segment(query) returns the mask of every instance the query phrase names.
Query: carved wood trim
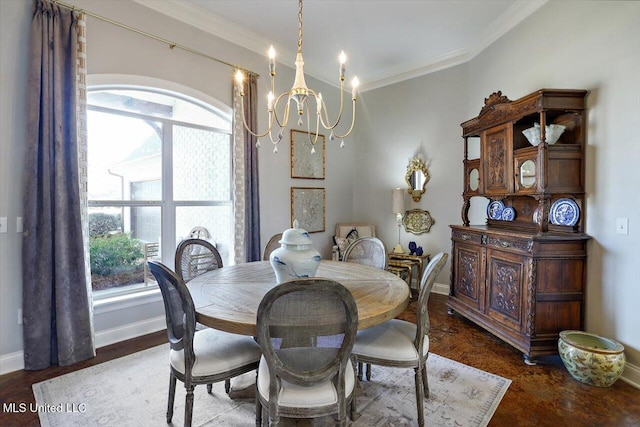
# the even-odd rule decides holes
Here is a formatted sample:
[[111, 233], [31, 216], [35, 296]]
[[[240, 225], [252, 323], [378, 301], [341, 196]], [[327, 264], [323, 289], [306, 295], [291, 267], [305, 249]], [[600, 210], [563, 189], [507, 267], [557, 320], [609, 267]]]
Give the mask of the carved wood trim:
[[504, 96], [501, 91], [493, 92], [489, 97], [484, 99], [485, 104], [480, 111], [479, 116], [481, 116], [490, 110], [496, 105], [513, 102], [507, 98], [509, 97]]
[[537, 274], [536, 270], [537, 266], [537, 261], [533, 258], [528, 258], [528, 267], [527, 284], [526, 284], [528, 296], [528, 301], [526, 327], [525, 333], [527, 337], [531, 337], [535, 335], [535, 324], [536, 320], [535, 316], [536, 308], [536, 290]]
[[520, 270], [523, 265], [510, 261], [492, 259], [491, 276], [491, 285], [490, 308], [494, 311], [503, 315], [515, 322], [520, 323], [520, 316], [523, 308], [520, 302], [522, 289], [519, 285], [520, 281]]
[[477, 135], [479, 131], [499, 124], [518, 119], [523, 116], [542, 111], [544, 109], [552, 109], [559, 105], [563, 105], [566, 111], [582, 111], [584, 108], [584, 98], [587, 92], [584, 90], [564, 90], [542, 89], [517, 100], [511, 101], [499, 91], [495, 92], [485, 99], [485, 106], [482, 107], [479, 116], [462, 123], [463, 131], [463, 137]]
[[487, 237], [486, 244], [501, 249], [513, 249], [526, 252], [528, 253], [532, 253], [534, 244], [533, 240], [525, 240], [527, 241], [498, 238], [490, 236]]
[[470, 225], [470, 221], [468, 215], [468, 214], [470, 207], [470, 197], [464, 197], [463, 199], [463, 203], [461, 211], [461, 218], [464, 226], [468, 226]]
[[478, 233], [468, 233], [457, 230], [453, 230], [452, 237], [455, 240], [466, 242], [472, 242], [482, 244], [484, 244], [483, 237], [485, 236]]

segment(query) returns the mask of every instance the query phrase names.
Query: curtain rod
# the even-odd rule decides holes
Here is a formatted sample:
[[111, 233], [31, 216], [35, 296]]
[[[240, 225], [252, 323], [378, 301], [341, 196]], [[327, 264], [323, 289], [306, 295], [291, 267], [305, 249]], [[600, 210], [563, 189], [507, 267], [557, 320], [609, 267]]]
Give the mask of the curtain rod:
[[259, 74], [252, 71], [220, 59], [216, 58], [204, 53], [182, 45], [172, 42], [168, 40], [152, 34], [127, 25], [77, 7], [76, 6], [67, 4], [57, 0], [50, 0], [55, 4], [59, 5], [72, 10], [81, 12], [87, 15], [106, 22], [128, 30], [166, 44], [172, 49], [177, 48], [209, 59], [228, 66], [254, 75], [259, 78]]

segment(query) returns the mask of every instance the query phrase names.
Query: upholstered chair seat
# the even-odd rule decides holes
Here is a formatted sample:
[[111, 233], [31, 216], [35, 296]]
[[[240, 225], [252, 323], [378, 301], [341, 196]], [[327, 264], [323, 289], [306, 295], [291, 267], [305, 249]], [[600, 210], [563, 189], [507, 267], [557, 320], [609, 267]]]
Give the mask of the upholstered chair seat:
[[206, 383], [208, 392], [212, 394], [212, 383], [225, 381], [225, 390], [229, 394], [229, 380], [233, 378], [257, 369], [262, 350], [252, 337], [233, 334], [211, 329], [196, 331], [195, 308], [190, 292], [182, 278], [158, 261], [148, 261], [149, 269], [156, 279], [162, 294], [164, 304], [168, 338], [170, 346], [170, 376], [166, 419], [168, 424], [172, 422], [177, 379], [184, 382], [185, 393], [184, 427], [191, 427], [194, 398], [194, 387]]
[[[414, 344], [417, 328], [413, 323], [397, 319], [393, 319], [374, 327], [363, 330], [358, 333], [356, 342], [353, 351], [363, 358], [375, 359], [382, 361], [392, 361], [400, 366], [405, 361], [407, 366], [411, 367], [416, 365], [419, 358], [419, 354]], [[427, 355], [429, 351], [429, 340], [428, 335], [424, 337], [422, 348], [423, 357]]]
[[362, 364], [367, 363], [367, 380], [371, 379], [370, 364], [401, 368], [413, 368], [415, 373], [417, 416], [418, 426], [424, 426], [424, 409], [423, 402], [424, 398], [429, 396], [426, 364], [429, 352], [429, 339], [428, 335], [430, 327], [428, 312], [428, 299], [437, 276], [446, 263], [449, 254], [441, 253], [435, 255], [428, 264], [421, 280], [420, 292], [416, 306], [417, 322], [415, 324], [397, 319], [392, 319], [379, 325], [358, 332], [352, 353], [358, 364], [358, 378], [362, 379]]
[[[259, 361], [261, 354], [259, 346], [255, 341], [248, 337], [208, 328], [194, 333], [193, 345], [195, 360], [190, 373], [194, 376], [210, 376], [233, 371]], [[181, 374], [185, 374], [185, 359], [184, 350], [170, 350], [170, 362], [172, 367]]]
[[[334, 383], [330, 380], [311, 386], [302, 386], [282, 380], [280, 389], [278, 395], [277, 405], [293, 408], [302, 408], [309, 409], [318, 406], [338, 405], [338, 393]], [[260, 363], [258, 371], [258, 380], [257, 387], [262, 399], [268, 401], [269, 397], [270, 377], [269, 369], [267, 364], [263, 357]], [[352, 364], [348, 363], [345, 372], [345, 399], [350, 400], [351, 396], [355, 389], [355, 372]]]

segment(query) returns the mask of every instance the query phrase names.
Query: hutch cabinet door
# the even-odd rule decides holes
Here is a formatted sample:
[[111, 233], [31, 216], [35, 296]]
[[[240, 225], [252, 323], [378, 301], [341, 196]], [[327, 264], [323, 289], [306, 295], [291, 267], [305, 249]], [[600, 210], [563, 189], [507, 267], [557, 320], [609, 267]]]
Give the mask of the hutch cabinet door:
[[483, 174], [484, 191], [486, 195], [501, 195], [513, 192], [512, 139], [512, 126], [510, 122], [484, 131], [483, 130], [481, 138], [482, 142]]
[[540, 180], [539, 178], [540, 172], [538, 157], [538, 152], [536, 147], [530, 147], [530, 148], [519, 150], [514, 155], [514, 189], [516, 194], [533, 194], [539, 192], [539, 186]]
[[487, 249], [487, 279], [488, 291], [486, 309], [486, 314], [494, 320], [518, 333], [524, 330], [523, 324], [525, 319], [526, 305], [526, 257], [516, 254], [493, 249]]
[[483, 311], [485, 294], [484, 275], [484, 247], [457, 242], [454, 245], [453, 263], [454, 267], [453, 274], [454, 274], [453, 293], [455, 297], [475, 310]]

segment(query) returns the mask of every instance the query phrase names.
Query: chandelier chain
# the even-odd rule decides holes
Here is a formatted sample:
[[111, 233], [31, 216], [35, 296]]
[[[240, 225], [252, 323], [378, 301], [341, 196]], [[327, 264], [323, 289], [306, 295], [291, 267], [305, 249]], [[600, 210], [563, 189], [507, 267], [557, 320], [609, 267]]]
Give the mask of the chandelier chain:
[[299, 7], [298, 18], [299, 22], [298, 33], [298, 53], [302, 53], [303, 35], [302, 11], [303, 3], [302, 5], [302, 0], [299, 0]]

